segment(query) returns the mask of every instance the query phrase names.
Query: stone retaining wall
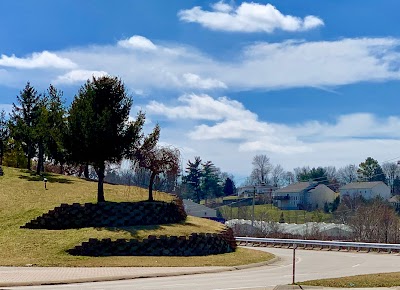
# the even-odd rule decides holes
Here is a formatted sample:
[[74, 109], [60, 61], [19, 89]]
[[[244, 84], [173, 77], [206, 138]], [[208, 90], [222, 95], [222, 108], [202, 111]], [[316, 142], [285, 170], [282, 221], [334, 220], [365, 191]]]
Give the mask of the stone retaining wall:
[[91, 239], [67, 251], [69, 253], [73, 255], [90, 256], [201, 256], [233, 252], [236, 248], [236, 243], [231, 229], [228, 229], [218, 234], [192, 234], [188, 237], [184, 236], [179, 237], [175, 236], [162, 236], [158, 237], [154, 236], [150, 236], [146, 239], [140, 241], [136, 239], [120, 239], [113, 241], [110, 239]]
[[75, 203], [71, 205], [63, 204], [36, 218], [25, 224], [20, 228], [39, 229], [46, 229], [57, 230], [90, 227], [120, 227], [142, 225], [153, 225], [175, 223], [180, 222], [185, 220], [187, 216], [181, 201], [178, 199], [169, 203], [157, 201], [151, 202], [146, 201], [140, 202], [124, 202], [118, 203], [114, 202], [92, 203], [79, 204]]

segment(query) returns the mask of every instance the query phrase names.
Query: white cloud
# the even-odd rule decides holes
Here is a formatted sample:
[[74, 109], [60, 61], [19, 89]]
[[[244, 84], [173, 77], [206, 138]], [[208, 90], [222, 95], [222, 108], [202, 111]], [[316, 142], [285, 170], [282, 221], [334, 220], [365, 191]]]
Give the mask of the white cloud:
[[246, 46], [229, 60], [223, 62], [205, 54], [193, 48], [168, 44], [161, 45], [151, 53], [140, 53], [135, 50], [123, 50], [111, 47], [94, 47], [63, 52], [62, 55], [72, 60], [85, 69], [97, 71], [106, 71], [111, 74], [120, 76], [128, 85], [136, 90], [167, 89], [171, 90], [192, 89], [226, 89], [235, 90], [258, 89], [274, 89], [281, 88], [335, 86], [366, 81], [379, 81], [400, 79], [399, 67], [400, 57], [397, 51], [400, 46], [400, 40], [391, 38], [364, 38], [360, 39], [345, 39], [334, 41], [302, 42], [296, 41], [290, 41], [279, 43], [270, 43], [262, 42]]
[[8, 67], [12, 67], [20, 69], [26, 69], [49, 68], [68, 69], [75, 68], [76, 64], [69, 59], [58, 56], [57, 54], [45, 51], [38, 53], [34, 53], [29, 57], [23, 58], [19, 58], [14, 55], [10, 56], [11, 57], [2, 54], [0, 60], [0, 66]]
[[[152, 114], [162, 115], [171, 119], [187, 119], [213, 121], [211, 125], [207, 124], [198, 124], [186, 135], [193, 140], [234, 140], [239, 142], [239, 147], [241, 151], [256, 151], [261, 149], [258, 144], [264, 143], [263, 149], [273, 152], [278, 152], [290, 154], [309, 150], [295, 138], [290, 136], [285, 136], [275, 129], [273, 124], [261, 121], [259, 121], [257, 115], [244, 108], [240, 102], [232, 100], [226, 97], [215, 99], [208, 95], [198, 95], [193, 94], [181, 96], [178, 100], [184, 105], [172, 106], [167, 106], [155, 101], [150, 102], [146, 107], [146, 111]], [[265, 140], [268, 140], [266, 144]]]
[[118, 45], [125, 48], [130, 48], [144, 50], [154, 50], [157, 48], [153, 43], [153, 42], [143, 36], [135, 35], [128, 39], [122, 40], [118, 42]]
[[184, 82], [184, 86], [186, 86], [190, 88], [199, 89], [206, 89], [204, 90], [219, 88], [227, 88], [226, 84], [216, 79], [210, 78], [205, 78], [203, 79], [199, 76], [195, 74], [189, 73], [185, 73], [183, 76]]
[[93, 77], [98, 77], [106, 75], [108, 75], [107, 72], [103, 71], [99, 71], [81, 70], [73, 70], [63, 75], [56, 77], [58, 78], [53, 81], [55, 84], [70, 84], [80, 82], [84, 82], [89, 79]]
[[243, 176], [248, 175], [251, 170], [251, 159], [256, 154], [267, 154], [275, 164], [281, 164], [288, 170], [301, 166], [343, 166], [350, 163], [357, 164], [364, 160], [367, 156], [372, 156], [382, 162], [400, 154], [395, 153], [400, 145], [400, 118], [392, 116], [381, 118], [369, 113], [357, 113], [338, 116], [333, 122], [321, 122], [312, 120], [298, 124], [290, 125], [259, 120], [258, 116], [244, 107], [240, 102], [232, 100], [226, 97], [220, 98], [213, 98], [208, 95], [197, 95], [193, 94], [181, 96], [178, 100], [178, 104], [168, 105], [153, 101], [146, 107], [146, 112], [156, 120], [161, 116], [169, 119], [168, 126], [163, 126], [163, 135], [168, 137], [163, 141], [172, 143], [181, 148], [191, 148], [191, 150], [183, 153], [185, 159], [191, 159], [198, 154], [206, 160], [212, 160], [224, 170]]
[[[211, 90], [218, 89], [236, 91], [259, 89], [273, 89], [303, 87], [330, 87], [362, 82], [374, 82], [400, 79], [400, 56], [398, 52], [400, 47], [400, 39], [392, 38], [355, 38], [332, 41], [307, 42], [303, 41], [289, 41], [278, 43], [261, 42], [245, 46], [237, 51], [230, 59], [222, 61], [206, 54], [193, 47], [167, 43], [159, 44], [155, 50], [124, 49], [119, 45], [81, 47], [50, 53], [76, 66], [71, 70], [60, 72], [56, 70], [28, 70], [20, 69], [0, 70], [0, 85], [17, 86], [29, 79], [38, 86], [47, 86], [50, 79], [65, 83], [74, 84], [91, 76], [93, 72], [107, 73], [121, 77], [130, 89], [136, 91], [143, 91], [150, 94], [154, 90], [186, 91], [191, 90]], [[22, 60], [29, 63], [39, 58], [37, 56]], [[45, 55], [49, 52], [44, 52], [39, 55]], [[89, 72], [80, 77], [85, 71]]]
[[256, 115], [246, 110], [240, 102], [223, 97], [215, 99], [208, 95], [204, 94], [199, 95], [193, 94], [185, 95], [178, 98], [179, 103], [184, 105], [172, 106], [169, 107], [157, 101], [151, 101], [146, 107], [146, 111], [153, 114], [164, 115], [169, 118], [174, 119], [184, 119], [207, 120], [211, 120], [215, 121], [222, 120], [227, 118], [240, 119], [256, 118]]
[[271, 33], [278, 29], [292, 32], [309, 30], [324, 25], [323, 20], [313, 15], [309, 15], [304, 18], [283, 14], [271, 4], [263, 4], [243, 2], [240, 6], [236, 7], [221, 1], [211, 6], [214, 11], [204, 11], [201, 7], [197, 6], [187, 10], [183, 10], [179, 11], [178, 15], [181, 21], [198, 23], [207, 28], [215, 30], [227, 31], [250, 32], [260, 32]]

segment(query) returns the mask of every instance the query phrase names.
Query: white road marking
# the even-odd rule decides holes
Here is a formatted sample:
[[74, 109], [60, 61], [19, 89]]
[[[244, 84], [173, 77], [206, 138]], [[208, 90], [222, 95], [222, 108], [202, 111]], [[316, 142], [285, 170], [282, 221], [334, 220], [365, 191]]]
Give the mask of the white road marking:
[[360, 266], [360, 264], [357, 264], [352, 266], [353, 268], [356, 267]]

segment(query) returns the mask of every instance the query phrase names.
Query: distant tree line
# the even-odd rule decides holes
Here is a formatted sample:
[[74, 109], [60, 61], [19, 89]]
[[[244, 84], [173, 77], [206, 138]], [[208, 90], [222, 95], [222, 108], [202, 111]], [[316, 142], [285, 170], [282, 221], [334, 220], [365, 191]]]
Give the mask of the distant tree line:
[[334, 166], [318, 167], [312, 167], [306, 166], [293, 168], [293, 171], [285, 171], [280, 164], [274, 165], [271, 163], [269, 157], [265, 155], [254, 155], [252, 162], [253, 168], [251, 174], [242, 185], [253, 185], [268, 184], [280, 188], [296, 182], [307, 182], [311, 181], [324, 184], [333, 190], [338, 191], [340, 187], [348, 183], [355, 182], [361, 182], [382, 181], [390, 187], [393, 195], [400, 194], [400, 167], [397, 162], [386, 162], [380, 165], [378, 161], [370, 157], [367, 158], [357, 166], [352, 164], [347, 165], [338, 169]]
[[210, 161], [203, 162], [199, 156], [196, 156], [193, 161], [189, 160], [185, 169], [180, 189], [180, 193], [183, 198], [189, 198], [196, 202], [209, 199], [221, 197], [236, 194], [236, 187], [232, 176], [223, 172]]

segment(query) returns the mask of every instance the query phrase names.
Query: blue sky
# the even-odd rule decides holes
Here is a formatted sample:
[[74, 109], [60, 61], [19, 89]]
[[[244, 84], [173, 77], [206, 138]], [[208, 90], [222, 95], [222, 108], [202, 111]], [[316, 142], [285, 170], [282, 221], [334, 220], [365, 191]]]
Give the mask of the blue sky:
[[400, 157], [400, 117], [398, 113], [400, 105], [400, 21], [397, 13], [400, 7], [399, 1], [314, 0], [256, 1], [119, 1], [35, 0], [0, 1], [0, 109], [10, 110], [10, 105], [28, 80], [42, 93], [51, 83], [63, 91], [68, 104], [84, 81], [94, 75], [110, 74], [122, 77], [134, 99], [133, 118], [139, 109], [146, 111], [148, 131], [157, 122], [161, 124], [162, 143], [180, 147], [183, 163], [197, 155], [204, 160], [211, 160], [221, 169], [241, 178], [250, 174], [252, 157], [257, 154], [267, 154], [273, 164], [281, 164], [287, 171], [299, 166], [342, 166], [361, 163], [368, 155], [382, 162]]

